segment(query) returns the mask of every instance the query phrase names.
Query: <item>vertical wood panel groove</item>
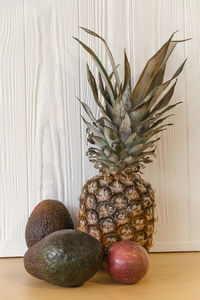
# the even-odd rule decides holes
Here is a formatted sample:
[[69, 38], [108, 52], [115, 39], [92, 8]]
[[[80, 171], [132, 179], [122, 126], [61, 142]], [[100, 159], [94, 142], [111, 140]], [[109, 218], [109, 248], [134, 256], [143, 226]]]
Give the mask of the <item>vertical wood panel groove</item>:
[[[24, 87], [25, 99], [27, 99], [26, 82], [26, 58], [25, 51], [26, 47], [25, 32], [25, 0], [23, 0], [23, 28], [24, 46], [24, 69], [25, 85]], [[27, 117], [27, 103], [25, 100], [25, 106], [26, 124], [25, 128], [26, 134], [26, 150], [27, 164], [27, 168], [26, 177], [27, 175], [26, 182], [27, 186], [29, 186], [29, 169], [28, 152], [28, 148], [27, 144], [28, 140], [27, 125], [28, 124]], [[30, 209], [30, 205], [29, 201], [30, 201], [29, 193], [29, 189], [27, 189], [27, 210], [28, 208], [27, 214], [27, 216]]]
[[[83, 169], [83, 159], [82, 159], [84, 154], [83, 151], [83, 143], [82, 145], [83, 138], [83, 134], [82, 136], [83, 129], [82, 122], [80, 122], [80, 135], [81, 141], [80, 145], [81, 149], [81, 185], [85, 184], [84, 183], [83, 178], [84, 178]], [[81, 88], [81, 75], [80, 77], [81, 72], [81, 68], [80, 57], [81, 57], [80, 46], [79, 47], [79, 79], [78, 77], [79, 85], [79, 96], [82, 101]], [[80, 23], [80, 1], [78, 0], [78, 25], [79, 27], [83, 25], [81, 24]], [[80, 103], [80, 113], [82, 116], [82, 107]], [[79, 30], [78, 37], [80, 40], [80, 32]], [[77, 102], [77, 99], [76, 100]]]
[[[184, 71], [185, 75], [184, 89], [185, 97], [186, 105], [185, 103], [186, 109], [186, 116], [185, 114], [186, 120], [186, 127], [187, 145], [186, 143], [187, 149], [187, 173], [189, 174], [190, 159], [189, 152], [188, 141], [189, 143], [189, 129], [188, 110], [188, 102], [187, 83], [187, 78], [186, 76], [187, 64], [186, 67]], [[188, 193], [187, 197], [188, 205], [189, 219], [190, 217], [189, 228], [189, 241], [191, 241], [191, 211], [190, 192], [190, 176], [188, 176]], [[186, 19], [187, 21], [186, 14], [186, 9], [185, 0], [183, 0], [184, 21], [184, 38], [190, 38], [186, 36]], [[186, 45], [184, 45], [184, 55], [186, 58]]]

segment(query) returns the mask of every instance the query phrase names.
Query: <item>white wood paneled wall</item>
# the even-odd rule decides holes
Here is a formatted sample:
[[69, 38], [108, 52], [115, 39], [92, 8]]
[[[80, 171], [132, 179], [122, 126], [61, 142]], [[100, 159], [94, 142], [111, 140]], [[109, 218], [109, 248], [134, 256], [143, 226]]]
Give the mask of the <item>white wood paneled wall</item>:
[[94, 175], [95, 171], [85, 155], [87, 147], [85, 133], [85, 128], [80, 119], [81, 108], [76, 96], [87, 102], [93, 108], [95, 115], [99, 113], [95, 107], [87, 81], [85, 64], [88, 60], [91, 66], [95, 70], [90, 58], [71, 37], [76, 36], [88, 43], [100, 56], [107, 66], [107, 62], [103, 46], [98, 40], [79, 30], [78, 25], [92, 29], [106, 38], [117, 61], [121, 64], [119, 70], [123, 74], [123, 51], [125, 47], [132, 66], [133, 83], [135, 83], [147, 60], [166, 41], [173, 31], [180, 30], [176, 35], [177, 39], [192, 37], [191, 41], [178, 45], [169, 61], [167, 72], [168, 78], [187, 56], [187, 66], [179, 78], [173, 101], [184, 101], [175, 111], [176, 115], [173, 119], [176, 125], [163, 134], [157, 150], [157, 160], [144, 171], [156, 190], [156, 212], [158, 216], [153, 251], [175, 251], [200, 250], [200, 95], [200, 0], [17, 0], [0, 0], [0, 256], [23, 256], [25, 249], [24, 231], [29, 214], [38, 202], [48, 198], [61, 200], [67, 205], [75, 221], [77, 221], [79, 203], [78, 199], [81, 188], [86, 179]]

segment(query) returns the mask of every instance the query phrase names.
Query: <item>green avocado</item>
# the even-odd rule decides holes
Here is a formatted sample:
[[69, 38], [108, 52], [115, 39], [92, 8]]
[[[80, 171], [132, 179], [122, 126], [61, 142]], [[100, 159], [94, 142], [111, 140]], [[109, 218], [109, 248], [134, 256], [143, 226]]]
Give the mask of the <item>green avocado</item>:
[[28, 248], [34, 245], [34, 244], [42, 239], [49, 234], [59, 230], [66, 229], [74, 229], [73, 223], [70, 215], [67, 209], [63, 203], [59, 201], [55, 200], [43, 200], [35, 207], [30, 216], [27, 223], [25, 233], [25, 237]]
[[103, 250], [99, 241], [88, 234], [74, 230], [60, 230], [49, 235], [34, 245], [25, 253], [24, 260], [24, 264], [26, 271], [35, 277], [57, 285], [68, 287], [79, 286], [92, 277], [101, 266], [103, 257]]

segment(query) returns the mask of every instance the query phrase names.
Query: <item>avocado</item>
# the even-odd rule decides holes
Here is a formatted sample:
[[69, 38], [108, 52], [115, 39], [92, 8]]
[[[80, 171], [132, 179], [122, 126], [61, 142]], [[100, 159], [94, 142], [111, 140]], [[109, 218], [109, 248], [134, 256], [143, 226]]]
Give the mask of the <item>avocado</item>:
[[92, 277], [100, 267], [103, 259], [103, 250], [99, 241], [93, 237], [85, 233], [74, 230], [60, 230], [49, 235], [34, 245], [25, 253], [24, 260], [24, 264], [26, 271], [35, 277], [57, 285], [68, 287], [79, 286]]
[[27, 223], [25, 233], [25, 237], [27, 246], [30, 247], [34, 245], [34, 244], [42, 239], [49, 234], [56, 231], [64, 229], [74, 229], [73, 223], [70, 215], [67, 209], [63, 203], [59, 201], [55, 200], [44, 200], [35, 207], [30, 216]]

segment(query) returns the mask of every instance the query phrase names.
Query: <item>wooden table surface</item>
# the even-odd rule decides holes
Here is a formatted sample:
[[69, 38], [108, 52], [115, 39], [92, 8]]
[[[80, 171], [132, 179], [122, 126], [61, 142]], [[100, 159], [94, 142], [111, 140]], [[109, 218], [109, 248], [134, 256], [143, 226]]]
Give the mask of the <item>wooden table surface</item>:
[[4, 258], [0, 259], [0, 300], [61, 300], [65, 299], [74, 300], [88, 300], [92, 299], [97, 300], [115, 300], [119, 299], [123, 300], [141, 300], [166, 300], [200, 300], [200, 253], [195, 252], [193, 253], [162, 253], [150, 255], [150, 268], [148, 273], [139, 283], [132, 285], [123, 285], [115, 282], [104, 272], [100, 271], [89, 281], [85, 283], [82, 287], [72, 288], [65, 288], [49, 284], [49, 283], [33, 278], [24, 270], [22, 258]]

